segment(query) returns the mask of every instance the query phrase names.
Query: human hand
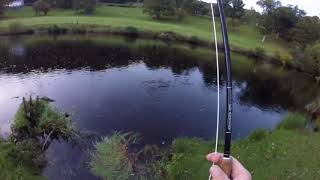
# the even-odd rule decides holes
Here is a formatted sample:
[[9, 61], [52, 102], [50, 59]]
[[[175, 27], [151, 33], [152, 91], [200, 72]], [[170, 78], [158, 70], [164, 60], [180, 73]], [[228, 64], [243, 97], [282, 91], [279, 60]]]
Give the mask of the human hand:
[[[207, 155], [207, 160], [212, 162], [213, 164], [211, 168], [210, 169], [210, 173], [212, 177], [213, 180], [230, 180], [230, 179], [223, 171], [218, 165], [219, 164], [223, 161], [223, 155], [220, 153], [212, 153]], [[231, 177], [232, 180], [252, 180], [251, 175], [236, 158], [232, 158]]]

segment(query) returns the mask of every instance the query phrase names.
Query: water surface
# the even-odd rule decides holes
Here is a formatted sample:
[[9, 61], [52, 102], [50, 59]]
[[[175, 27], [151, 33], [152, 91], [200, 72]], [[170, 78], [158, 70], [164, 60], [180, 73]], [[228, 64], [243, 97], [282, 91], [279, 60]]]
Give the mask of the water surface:
[[[117, 37], [95, 36], [61, 36], [57, 37], [37, 36], [22, 37], [12, 38], [2, 38], [0, 48], [0, 113], [1, 133], [4, 137], [10, 133], [10, 126], [23, 96], [44, 96], [55, 100], [54, 104], [57, 108], [66, 112], [71, 112], [76, 123], [81, 129], [94, 133], [97, 137], [107, 135], [114, 131], [133, 131], [141, 133], [144, 143], [167, 145], [176, 137], [197, 137], [211, 140], [215, 133], [216, 99], [216, 77], [214, 57], [211, 50], [207, 49], [147, 40], [134, 40]], [[234, 99], [233, 139], [245, 137], [255, 129], [261, 128], [273, 129], [287, 112], [301, 109], [319, 93], [319, 88], [308, 75], [263, 63], [233, 53]], [[94, 178], [87, 170], [87, 155], [86, 151], [93, 147], [91, 143], [81, 147], [76, 147], [64, 142], [54, 142], [46, 152], [49, 163], [43, 174], [52, 179], [89, 179]], [[223, 129], [225, 106], [225, 84], [223, 70], [221, 76], [221, 129]], [[222, 63], [220, 69], [225, 68]]]

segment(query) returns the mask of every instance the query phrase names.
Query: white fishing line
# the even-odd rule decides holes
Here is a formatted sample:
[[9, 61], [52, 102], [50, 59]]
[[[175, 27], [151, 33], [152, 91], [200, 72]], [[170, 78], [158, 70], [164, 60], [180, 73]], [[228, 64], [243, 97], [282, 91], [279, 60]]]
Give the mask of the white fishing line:
[[[217, 35], [215, 21], [215, 17], [213, 8], [213, 4], [212, 2], [210, 3], [211, 7], [212, 20], [213, 32], [213, 36], [215, 44], [216, 65], [217, 86], [217, 108], [216, 125], [216, 129], [215, 146], [215, 153], [219, 152], [218, 151], [219, 130], [220, 116], [220, 80], [219, 63], [218, 45], [217, 39]], [[211, 174], [210, 173], [209, 180], [212, 180]]]

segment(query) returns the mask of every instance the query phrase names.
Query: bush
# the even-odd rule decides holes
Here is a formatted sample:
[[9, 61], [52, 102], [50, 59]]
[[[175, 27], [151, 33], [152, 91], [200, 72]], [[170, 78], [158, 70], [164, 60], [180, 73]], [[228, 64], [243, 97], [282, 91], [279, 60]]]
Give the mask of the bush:
[[306, 65], [308, 65], [313, 74], [317, 75], [315, 76], [320, 76], [320, 42], [313, 45], [307, 47], [305, 51], [306, 61]]
[[67, 29], [66, 28], [62, 28], [56, 25], [54, 25], [50, 27], [49, 26], [48, 33], [51, 34], [57, 35], [62, 34], [66, 34], [67, 33]]
[[[50, 105], [48, 101], [40, 99], [34, 100], [30, 98], [29, 102], [24, 99], [23, 98], [23, 102], [20, 106], [15, 116], [15, 120], [12, 126], [12, 130], [11, 139], [14, 141], [19, 141], [30, 138], [36, 138], [36, 139], [40, 137], [44, 138], [57, 139], [63, 139], [67, 140], [73, 137], [78, 133], [69, 115], [57, 111], [54, 107]], [[44, 143], [44, 147], [49, 144]]]
[[255, 57], [259, 58], [260, 57], [264, 57], [265, 55], [265, 49], [261, 47], [256, 47], [254, 51], [254, 53]]
[[307, 121], [305, 116], [299, 113], [292, 113], [288, 115], [284, 118], [284, 119], [278, 126], [277, 128], [280, 129], [292, 130], [303, 129], [305, 128]]
[[47, 14], [50, 10], [51, 9], [51, 5], [47, 2], [43, 0], [39, 0], [33, 3], [33, 8], [36, 14], [36, 15], [40, 15], [40, 12], [43, 12], [44, 15], [48, 15]]
[[196, 36], [192, 36], [189, 38], [189, 42], [193, 44], [198, 44], [200, 41], [198, 37]]
[[89, 15], [89, 14], [93, 14], [95, 12], [96, 6], [96, 2], [98, 1], [94, 0], [74, 0], [74, 9], [75, 9], [77, 13], [83, 13]]
[[137, 37], [138, 35], [138, 29], [134, 27], [130, 26], [128, 26], [124, 28], [123, 32], [128, 35], [132, 37]]
[[9, 32], [12, 33], [22, 33], [25, 29], [24, 25], [20, 22], [18, 21], [14, 21], [16, 22], [11, 22], [13, 23], [9, 24]]
[[255, 130], [249, 137], [249, 140], [252, 141], [260, 141], [266, 138], [269, 133], [269, 131], [265, 129], [259, 129]]
[[90, 169], [93, 174], [104, 179], [112, 180], [115, 179], [129, 179], [133, 174], [134, 159], [130, 158], [129, 150], [129, 146], [136, 143], [138, 139], [136, 134], [132, 133], [124, 133], [124, 134], [115, 132], [112, 136], [104, 138], [101, 142], [97, 142], [95, 146], [96, 150], [95, 152], [91, 154]]

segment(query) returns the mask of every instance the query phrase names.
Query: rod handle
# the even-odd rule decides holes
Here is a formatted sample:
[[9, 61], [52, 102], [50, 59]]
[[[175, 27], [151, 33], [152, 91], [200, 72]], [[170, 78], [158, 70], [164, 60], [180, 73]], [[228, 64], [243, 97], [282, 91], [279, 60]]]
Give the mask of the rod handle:
[[232, 159], [231, 157], [227, 158], [228, 157], [222, 157], [224, 158], [220, 161], [218, 165], [220, 166], [220, 167], [225, 173], [229, 178], [231, 178], [232, 168]]

